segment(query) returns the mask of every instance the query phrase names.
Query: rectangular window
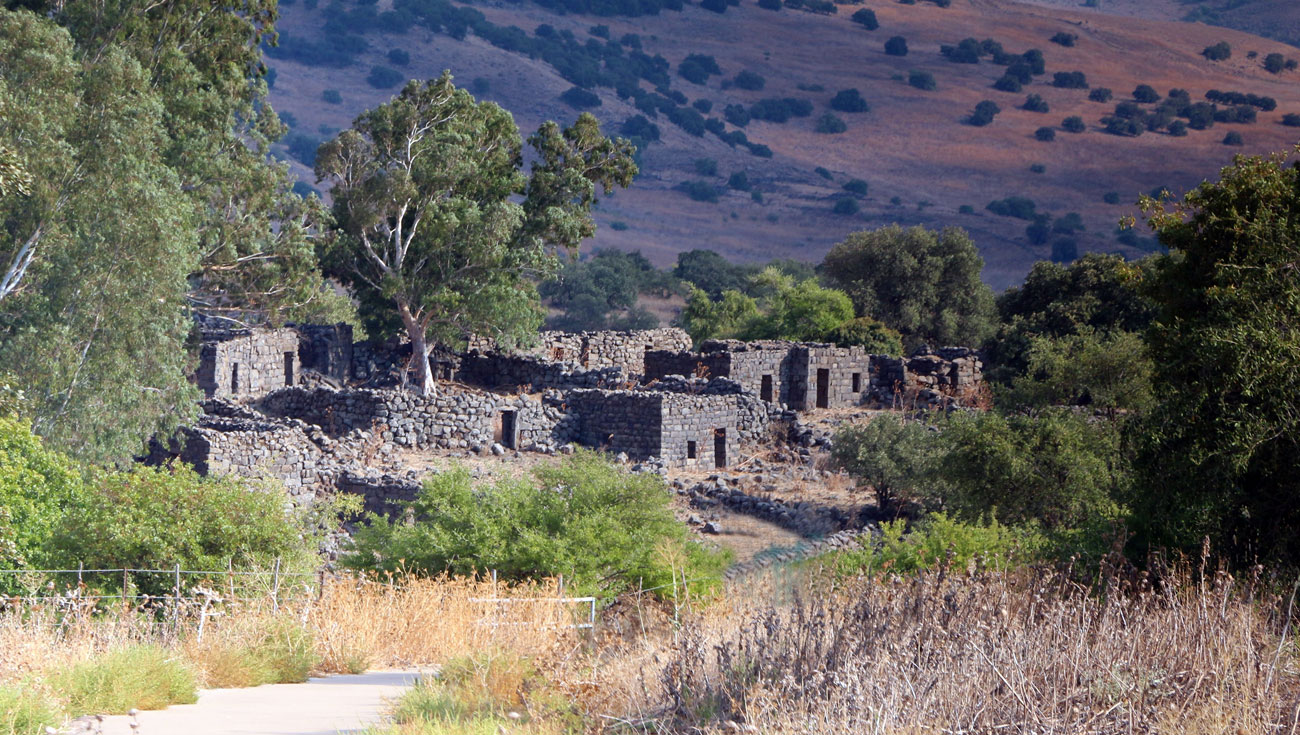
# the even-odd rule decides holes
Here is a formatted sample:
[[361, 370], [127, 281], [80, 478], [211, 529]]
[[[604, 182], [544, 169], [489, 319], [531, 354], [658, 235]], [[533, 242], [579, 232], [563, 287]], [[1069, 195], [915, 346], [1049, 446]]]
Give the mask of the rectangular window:
[[829, 369], [818, 369], [816, 373], [816, 408], [829, 408], [829, 393], [830, 373]]
[[687, 459], [693, 460], [697, 458], [697, 441], [687, 441]]
[[861, 373], [852, 373], [851, 377], [852, 383], [852, 392], [857, 393], [861, 392]]
[[725, 468], [727, 465], [727, 450], [726, 429], [719, 428], [715, 430], [714, 439], [714, 456], [716, 468]]
[[294, 352], [285, 352], [283, 355], [284, 379], [284, 386], [290, 386], [294, 385]]
[[239, 373], [239, 363], [232, 363], [231, 370], [231, 376], [230, 391], [232, 395], [236, 395], [240, 392]]
[[760, 397], [762, 401], [773, 402], [773, 375], [764, 375], [761, 378]]

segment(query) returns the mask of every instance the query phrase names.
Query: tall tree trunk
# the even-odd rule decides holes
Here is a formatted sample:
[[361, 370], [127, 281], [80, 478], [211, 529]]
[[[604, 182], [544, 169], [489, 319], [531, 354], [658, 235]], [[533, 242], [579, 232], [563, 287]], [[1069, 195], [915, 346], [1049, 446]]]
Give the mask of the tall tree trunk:
[[433, 394], [433, 378], [428, 359], [428, 347], [423, 327], [413, 315], [406, 303], [398, 302], [399, 313], [405, 326], [412, 349], [411, 361], [408, 365], [408, 370], [414, 369], [417, 378], [415, 392], [422, 397], [427, 397]]

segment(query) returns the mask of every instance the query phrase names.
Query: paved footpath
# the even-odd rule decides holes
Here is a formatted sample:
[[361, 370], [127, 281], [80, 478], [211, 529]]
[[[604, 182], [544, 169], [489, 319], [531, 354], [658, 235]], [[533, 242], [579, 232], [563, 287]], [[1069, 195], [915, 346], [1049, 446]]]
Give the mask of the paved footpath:
[[357, 675], [342, 675], [309, 679], [306, 683], [269, 685], [240, 689], [201, 690], [197, 704], [177, 705], [164, 710], [142, 712], [138, 714], [139, 729], [132, 731], [128, 716], [105, 717], [102, 732], [106, 735], [334, 735], [362, 732], [368, 726], [382, 722], [388, 704], [419, 679], [420, 671], [381, 671]]

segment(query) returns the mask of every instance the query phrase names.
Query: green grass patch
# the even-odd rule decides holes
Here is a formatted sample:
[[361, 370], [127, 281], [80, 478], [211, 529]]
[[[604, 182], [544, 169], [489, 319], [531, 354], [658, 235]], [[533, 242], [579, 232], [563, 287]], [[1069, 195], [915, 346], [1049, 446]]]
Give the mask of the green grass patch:
[[57, 672], [50, 677], [50, 685], [65, 700], [68, 714], [74, 717], [89, 714], [123, 714], [134, 708], [144, 710], [162, 709], [170, 705], [192, 703], [197, 700], [197, 687], [194, 675], [187, 667], [160, 647], [152, 645], [141, 645], [107, 654]]
[[882, 523], [882, 535], [879, 542], [858, 550], [836, 554], [832, 566], [836, 573], [844, 576], [880, 572], [909, 573], [938, 567], [948, 563], [953, 569], [965, 570], [975, 561], [985, 567], [1003, 569], [1040, 559], [1048, 546], [1047, 538], [1030, 529], [999, 524], [996, 519], [979, 523], [963, 523], [950, 518], [945, 513], [934, 513], [924, 517], [909, 530], [904, 520]]
[[57, 727], [63, 720], [60, 710], [49, 694], [33, 686], [20, 684], [0, 686], [0, 735], [43, 735], [45, 727]]
[[[202, 647], [191, 657], [202, 670], [205, 686], [213, 688], [241, 688], [277, 683], [296, 683], [305, 681], [320, 660], [315, 651], [313, 635], [304, 626], [292, 620], [275, 619], [250, 642], [218, 643]], [[360, 673], [365, 670], [367, 661], [359, 657], [357, 666], [349, 665], [350, 673]]]

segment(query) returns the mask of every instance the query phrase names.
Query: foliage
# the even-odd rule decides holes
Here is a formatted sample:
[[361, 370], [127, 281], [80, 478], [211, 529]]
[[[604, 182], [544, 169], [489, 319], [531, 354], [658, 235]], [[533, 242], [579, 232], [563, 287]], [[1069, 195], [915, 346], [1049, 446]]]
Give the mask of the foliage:
[[1037, 215], [1035, 201], [1026, 197], [1012, 196], [1004, 199], [991, 201], [986, 207], [988, 211], [1001, 216], [1013, 217], [1026, 220], [1034, 220]]
[[879, 23], [873, 10], [867, 8], [863, 8], [854, 12], [850, 18], [854, 22], [864, 27], [866, 30], [873, 31], [879, 29]]
[[1066, 118], [1062, 122], [1062, 128], [1068, 132], [1078, 134], [1086, 131], [1086, 125], [1081, 116], [1071, 116]]
[[1292, 268], [1300, 252], [1300, 171], [1280, 155], [1269, 157], [1238, 157], [1216, 182], [1203, 184], [1177, 203], [1143, 199], [1151, 225], [1174, 256], [1163, 260], [1149, 291], [1158, 313], [1147, 338], [1155, 369], [1154, 386], [1160, 401], [1138, 436], [1140, 469], [1146, 486], [1161, 489], [1138, 498], [1138, 526], [1143, 542], [1194, 549], [1206, 534], [1229, 557], [1246, 564], [1259, 559], [1300, 560], [1294, 528], [1300, 517], [1300, 466], [1300, 422], [1294, 409], [1300, 402], [1294, 374], [1300, 363], [1300, 286]]
[[64, 718], [58, 706], [44, 690], [32, 684], [8, 684], [0, 685], [0, 732], [4, 735], [41, 735], [61, 724]]
[[[44, 446], [40, 438], [32, 433], [30, 424], [13, 416], [0, 416], [0, 569], [49, 568], [53, 563], [48, 550], [48, 540], [59, 525], [65, 508], [80, 502], [85, 489], [79, 472], [66, 457]], [[14, 575], [4, 575], [0, 582], [0, 591], [10, 592], [14, 590]]]
[[602, 106], [602, 101], [598, 95], [590, 91], [574, 86], [560, 95], [560, 100], [570, 107], [579, 110], [584, 110]]
[[[82, 562], [88, 568], [167, 568], [177, 563], [186, 569], [221, 569], [230, 562], [268, 566], [278, 557], [287, 565], [310, 564], [312, 538], [304, 536], [305, 517], [287, 514], [282, 495], [234, 478], [202, 478], [189, 468], [165, 469], [139, 467], [125, 472], [97, 472], [86, 479], [86, 488], [65, 508], [48, 540], [50, 558], [62, 568], [71, 568]], [[162, 595], [171, 590], [172, 580], [142, 577], [136, 582], [145, 593]], [[107, 587], [120, 584], [120, 578], [107, 577], [101, 582]]]
[[826, 340], [842, 347], [860, 346], [870, 354], [878, 354], [900, 356], [903, 352], [901, 335], [877, 320], [870, 317], [858, 317], [845, 322], [834, 329], [826, 336]]
[[995, 103], [989, 100], [985, 100], [978, 103], [971, 114], [966, 120], [967, 124], [974, 126], [985, 126], [989, 124], [994, 120], [995, 116], [1001, 112], [1000, 107]]
[[372, 67], [366, 78], [366, 82], [372, 87], [378, 89], [388, 89], [400, 84], [408, 78], [401, 72], [390, 67], [380, 66], [377, 65]]
[[1002, 416], [996, 412], [953, 414], [942, 429], [944, 451], [938, 471], [942, 478], [945, 506], [958, 518], [976, 520], [991, 512], [1008, 524], [1039, 523], [1050, 533], [1077, 530], [1103, 519], [1118, 519], [1122, 512], [1118, 501], [1128, 492], [1128, 467], [1120, 447], [1120, 432], [1110, 422], [1094, 422], [1065, 411], [1043, 411], [1033, 415]]
[[812, 114], [813, 105], [810, 101], [796, 98], [767, 98], [757, 102], [749, 108], [749, 114], [752, 119], [763, 120], [776, 123], [784, 123], [793, 117], [806, 117]]
[[687, 282], [702, 290], [711, 299], [719, 299], [725, 291], [739, 291], [745, 289], [749, 278], [753, 274], [753, 269], [731, 263], [714, 251], [705, 249], [697, 249], [679, 253], [673, 271], [673, 276], [682, 281]]
[[1040, 127], [1035, 132], [1035, 138], [1040, 141], [1045, 142], [1051, 142], [1055, 140], [1055, 129], [1050, 127]]
[[1012, 93], [1017, 93], [1022, 90], [1023, 84], [1020, 79], [1010, 74], [1005, 75], [996, 80], [993, 86], [996, 90]]
[[938, 86], [932, 73], [916, 70], [912, 70], [909, 74], [908, 79], [909, 86], [925, 91], [934, 91]]
[[1089, 99], [1094, 102], [1105, 103], [1109, 102], [1112, 98], [1113, 94], [1111, 89], [1103, 87], [1099, 87], [1091, 90], [1089, 94]]
[[751, 190], [752, 186], [748, 176], [747, 171], [741, 171], [733, 172], [728, 179], [728, 188], [739, 191], [747, 191]]
[[1289, 127], [1300, 127], [1300, 113], [1288, 113], [1282, 117], [1282, 124]]
[[1234, 131], [1228, 133], [1223, 140], [1223, 144], [1233, 146], [1240, 146], [1244, 145], [1244, 140], [1240, 133]]
[[1229, 59], [1232, 53], [1231, 46], [1227, 41], [1221, 41], [1213, 45], [1206, 47], [1201, 53], [1207, 59], [1213, 61], [1220, 61]]
[[[340, 92], [334, 89], [327, 89], [322, 92], [322, 98], [326, 103], [334, 105], [341, 104], [342, 102], [342, 98]], [[314, 150], [313, 152], [313, 162], [314, 160]]]
[[894, 36], [887, 40], [884, 47], [885, 54], [893, 56], [906, 56], [908, 52], [908, 46], [905, 38], [901, 36]]
[[1050, 106], [1039, 94], [1030, 94], [1021, 108], [1027, 111], [1042, 113], [1046, 113], [1050, 111]]
[[[540, 309], [530, 276], [551, 274], [557, 266], [555, 250], [571, 250], [596, 231], [590, 212], [601, 186], [607, 195], [616, 186], [627, 186], [637, 171], [628, 141], [604, 137], [595, 118], [584, 112], [569, 129], [548, 121], [528, 141], [537, 154], [528, 179], [522, 173], [522, 146], [511, 116], [492, 102], [477, 102], [445, 73], [439, 79], [408, 84], [396, 98], [358, 117], [351, 128], [323, 146], [315, 167], [318, 180], [331, 180], [338, 235], [321, 248], [325, 271], [353, 289], [372, 336], [392, 334], [399, 326], [413, 345], [413, 355], [426, 355], [430, 339], [456, 345], [469, 332], [491, 336], [508, 343], [531, 336], [540, 321]], [[426, 359], [412, 360], [420, 393], [432, 391], [432, 378]]]
[[831, 209], [834, 214], [846, 216], [855, 214], [859, 211], [860, 207], [856, 199], [847, 197], [840, 197], [835, 203]]
[[713, 56], [698, 54], [690, 54], [678, 65], [678, 72], [681, 77], [694, 84], [701, 85], [706, 83], [709, 76], [722, 74], [721, 70]]
[[849, 113], [856, 113], [869, 111], [869, 105], [856, 88], [839, 90], [830, 102], [830, 107], [834, 110]]
[[1136, 86], [1132, 96], [1137, 102], [1146, 104], [1155, 103], [1160, 100], [1160, 96], [1156, 90], [1149, 85], [1144, 84]]
[[1079, 333], [1056, 338], [1040, 336], [1031, 337], [1025, 354], [1026, 366], [1024, 375], [1014, 378], [1008, 391], [999, 397], [999, 404], [1012, 408], [1044, 408], [1052, 406], [1086, 406], [1113, 417], [1120, 411], [1141, 412], [1150, 408], [1154, 401], [1151, 384], [1153, 366], [1140, 336], [1134, 332], [1118, 331], [1100, 334], [1086, 329]]
[[836, 574], [843, 576], [886, 571], [899, 574], [908, 574], [945, 566], [957, 570], [965, 570], [977, 559], [983, 567], [1002, 570], [1037, 560], [1042, 556], [1047, 540], [1030, 529], [1002, 525], [995, 519], [970, 523], [963, 523], [941, 512], [926, 515], [909, 529], [907, 521], [900, 519], [882, 523], [880, 540], [859, 550], [845, 551], [835, 556], [833, 564]]
[[752, 320], [740, 330], [738, 336], [744, 339], [783, 339], [795, 341], [824, 341], [839, 327], [854, 318], [853, 306], [847, 295], [840, 291], [823, 288], [812, 277], [799, 282], [772, 266], [755, 276], [755, 289], [768, 294], [763, 298], [765, 309], [761, 317]]
[[658, 476], [627, 474], [595, 453], [582, 452], [560, 464], [537, 468], [530, 479], [504, 479], [491, 486], [475, 486], [468, 471], [460, 467], [430, 479], [410, 507], [414, 522], [407, 523], [372, 514], [356, 533], [356, 551], [345, 562], [357, 568], [386, 570], [411, 569], [431, 573], [473, 574], [493, 569], [508, 580], [561, 575], [576, 593], [612, 596], [640, 584], [647, 588], [670, 584], [675, 573], [691, 580], [718, 579], [725, 558], [692, 542], [684, 525], [674, 518], [670, 505], [671, 497]]
[[844, 190], [859, 196], [866, 196], [868, 192], [868, 183], [864, 180], [854, 178], [844, 183], [841, 188]]
[[828, 112], [819, 118], [814, 127], [815, 132], [823, 134], [838, 134], [847, 131], [847, 125], [842, 118]]
[[717, 300], [711, 298], [707, 292], [698, 288], [693, 288], [688, 296], [687, 303], [680, 316], [681, 325], [697, 344], [710, 339], [723, 338], [735, 336], [747, 325], [760, 316], [756, 301], [737, 290], [729, 289], [721, 293]]
[[589, 259], [567, 262], [554, 278], [543, 282], [539, 287], [540, 295], [550, 300], [552, 306], [564, 310], [563, 315], [550, 321], [552, 328], [575, 331], [610, 328], [612, 313], [634, 308], [639, 294], [653, 292], [665, 295], [678, 289], [676, 280], [668, 274], [658, 270], [639, 252], [628, 253], [612, 249], [602, 249], [594, 252]]
[[1052, 35], [1051, 42], [1056, 43], [1063, 46], [1070, 47], [1074, 46], [1078, 38], [1077, 34], [1074, 34], [1062, 31]]
[[942, 455], [938, 434], [933, 427], [891, 413], [877, 416], [865, 424], [849, 424], [836, 431], [832, 445], [831, 457], [836, 466], [847, 471], [854, 477], [872, 489], [878, 506], [885, 512], [898, 512], [905, 503], [934, 501], [937, 495], [933, 485]]
[[764, 88], [766, 81], [762, 75], [749, 70], [742, 70], [732, 79], [732, 84], [739, 89], [754, 91], [762, 90]]
[[911, 349], [923, 343], [944, 345], [980, 343], [993, 329], [993, 294], [980, 278], [983, 263], [973, 242], [963, 230], [949, 227], [938, 233], [919, 227], [906, 230], [896, 225], [877, 230], [852, 233], [846, 240], [834, 246], [821, 265], [821, 272], [831, 285], [843, 290], [851, 297], [858, 315], [875, 317], [902, 334], [906, 348]]
[[1072, 89], [1087, 89], [1089, 86], [1087, 82], [1086, 75], [1080, 71], [1072, 72], [1057, 72], [1053, 75], [1053, 79], [1052, 83], [1054, 87]]
[[74, 716], [89, 714], [125, 714], [132, 709], [149, 710], [162, 709], [173, 704], [192, 704], [199, 698], [193, 673], [164, 649], [155, 645], [138, 645], [104, 654], [85, 662], [75, 664], [50, 676], [52, 687], [65, 699], [68, 712]]
[[1130, 263], [1120, 256], [1089, 253], [1068, 266], [1047, 262], [1036, 263], [1021, 286], [1010, 288], [997, 298], [1000, 325], [997, 335], [985, 344], [986, 379], [1007, 383], [1028, 369], [1031, 342], [1036, 338], [1058, 339], [1094, 332], [1100, 337], [1116, 332], [1140, 333], [1150, 325], [1154, 313], [1153, 304], [1141, 294], [1141, 284], [1155, 270], [1155, 258]]

